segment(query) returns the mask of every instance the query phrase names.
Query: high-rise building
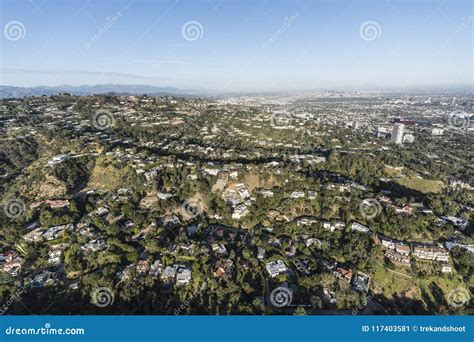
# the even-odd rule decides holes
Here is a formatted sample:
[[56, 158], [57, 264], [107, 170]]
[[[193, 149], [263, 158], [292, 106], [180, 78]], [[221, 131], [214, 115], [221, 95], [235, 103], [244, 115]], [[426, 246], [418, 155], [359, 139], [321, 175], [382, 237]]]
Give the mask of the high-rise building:
[[404, 124], [396, 123], [393, 127], [391, 138], [391, 141], [396, 144], [402, 144], [403, 142], [403, 138], [404, 134], [405, 126]]

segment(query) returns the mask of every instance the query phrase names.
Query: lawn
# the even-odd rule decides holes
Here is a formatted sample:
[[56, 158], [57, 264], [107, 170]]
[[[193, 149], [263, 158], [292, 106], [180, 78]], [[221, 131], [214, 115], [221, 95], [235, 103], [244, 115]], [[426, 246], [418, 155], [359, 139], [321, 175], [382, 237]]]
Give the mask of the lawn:
[[399, 184], [408, 188], [416, 190], [425, 193], [437, 193], [442, 190], [444, 185], [443, 182], [435, 180], [430, 180], [421, 178], [414, 176], [416, 177], [411, 177], [397, 178], [395, 181]]

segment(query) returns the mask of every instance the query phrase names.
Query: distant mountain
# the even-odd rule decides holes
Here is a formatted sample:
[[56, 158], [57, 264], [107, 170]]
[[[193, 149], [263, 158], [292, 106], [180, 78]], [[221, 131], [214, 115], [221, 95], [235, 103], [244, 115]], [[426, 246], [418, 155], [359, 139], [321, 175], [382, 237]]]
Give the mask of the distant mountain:
[[0, 99], [7, 98], [18, 98], [31, 96], [54, 95], [61, 93], [68, 93], [71, 95], [77, 95], [81, 96], [99, 94], [108, 94], [106, 93], [119, 94], [141, 95], [145, 94], [150, 95], [199, 95], [204, 93], [203, 91], [189, 90], [170, 87], [160, 87], [145, 85], [128, 85], [106, 84], [100, 84], [98, 85], [92, 85], [74, 86], [64, 85], [51, 87], [47, 86], [25, 87], [4, 86], [0, 85]]

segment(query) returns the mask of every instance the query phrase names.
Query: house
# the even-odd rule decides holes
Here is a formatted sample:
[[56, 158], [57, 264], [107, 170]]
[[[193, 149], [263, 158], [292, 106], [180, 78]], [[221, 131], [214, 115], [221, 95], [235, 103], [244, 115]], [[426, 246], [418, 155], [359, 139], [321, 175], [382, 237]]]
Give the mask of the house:
[[40, 288], [50, 284], [53, 283], [57, 276], [57, 274], [58, 273], [45, 270], [44, 271], [36, 275], [32, 280], [32, 286], [35, 287]]
[[395, 242], [391, 239], [384, 237], [380, 237], [380, 240], [383, 247], [394, 250], [395, 248]]
[[396, 213], [400, 213], [410, 215], [413, 213], [413, 208], [407, 205], [404, 206], [400, 208], [395, 206], [394, 208]]
[[265, 198], [270, 198], [274, 196], [274, 192], [270, 190], [263, 189], [258, 192]]
[[425, 207], [420, 207], [422, 208], [418, 208], [417, 213], [428, 214], [433, 214], [433, 210]]
[[11, 250], [4, 254], [3, 253], [3, 258], [6, 263], [9, 263], [19, 258], [18, 254], [14, 251]]
[[35, 202], [30, 205], [30, 209], [34, 209], [41, 206], [42, 204], [46, 204], [50, 206], [51, 208], [56, 209], [67, 207], [69, 206], [69, 200], [44, 200], [46, 201]]
[[122, 225], [122, 228], [126, 229], [130, 229], [134, 227], [136, 225], [130, 220], [125, 221], [124, 223], [122, 223], [121, 227]]
[[24, 262], [22, 258], [18, 256], [18, 254], [14, 251], [9, 251], [3, 255], [4, 263], [2, 268], [3, 272], [7, 272], [8, 273], [12, 276], [14, 277], [18, 276], [22, 266], [23, 262]]
[[243, 200], [250, 197], [250, 194], [245, 185], [246, 184], [241, 183], [237, 183], [239, 184], [236, 184], [236, 189], [238, 193]]
[[389, 258], [390, 260], [396, 264], [399, 264], [403, 266], [409, 266], [411, 261], [410, 257], [405, 255], [400, 254], [392, 250], [387, 250], [385, 253], [385, 257]]
[[454, 247], [459, 247], [459, 248], [467, 250], [470, 253], [474, 253], [474, 244], [469, 244], [471, 245], [456, 243], [451, 241], [447, 241], [445, 244], [445, 245], [448, 250], [450, 250]]
[[232, 216], [233, 219], [239, 219], [247, 215], [249, 212], [246, 205], [244, 204], [238, 204], [234, 209]]
[[186, 241], [188, 242], [178, 244], [177, 247], [177, 252], [183, 255], [192, 255], [194, 251], [195, 247], [195, 246], [192, 242]]
[[65, 244], [60, 244], [56, 245], [52, 245], [48, 253], [49, 258], [48, 262], [51, 264], [59, 264], [60, 262], [61, 257], [64, 251], [67, 247], [69, 245]]
[[135, 267], [136, 268], [136, 272], [138, 276], [144, 276], [148, 273], [149, 269], [149, 265], [147, 260], [141, 260], [139, 261], [138, 261]]
[[396, 243], [395, 246], [395, 251], [400, 254], [406, 256], [408, 256], [410, 253], [410, 248], [409, 246], [402, 243]]
[[53, 240], [59, 237], [59, 234], [67, 228], [67, 226], [65, 225], [59, 225], [61, 226], [50, 227], [43, 235], [44, 239], [48, 241]]
[[157, 195], [158, 198], [162, 200], [166, 200], [174, 196], [173, 195], [172, 193], [162, 192], [158, 192]]
[[217, 176], [220, 171], [219, 169], [215, 169], [206, 167], [207, 168], [203, 168], [203, 172], [207, 173], [208, 174], [213, 176]]
[[116, 273], [116, 274], [121, 281], [123, 281], [132, 277], [134, 269], [134, 264], [130, 264], [126, 266], [122, 269], [122, 270]]
[[50, 160], [46, 163], [50, 166], [54, 166], [70, 158], [70, 155], [68, 154], [60, 154], [55, 156]]
[[312, 190], [308, 190], [307, 192], [308, 196], [308, 198], [312, 200], [315, 199], [316, 199], [317, 195], [317, 192]]
[[211, 246], [212, 250], [218, 258], [219, 257], [226, 257], [228, 256], [228, 252], [227, 250], [223, 244], [215, 243]]
[[323, 228], [332, 232], [334, 232], [337, 228], [338, 230], [342, 230], [345, 228], [345, 224], [344, 223], [339, 221], [335, 222], [327, 222], [327, 221], [323, 223]]
[[278, 248], [282, 247], [281, 246], [281, 239], [273, 238], [269, 240], [268, 239], [268, 244], [271, 246]]
[[94, 212], [94, 213], [96, 216], [100, 216], [101, 217], [106, 215], [109, 214], [109, 210], [107, 208], [103, 207], [101, 207], [97, 208]]
[[106, 248], [106, 244], [104, 240], [100, 239], [96, 239], [88, 242], [82, 246], [81, 247], [82, 250], [87, 253], [90, 252], [96, 252], [102, 250]]
[[290, 195], [291, 198], [295, 199], [299, 198], [303, 198], [305, 197], [305, 193], [302, 191], [293, 191]]
[[350, 192], [351, 190], [351, 186], [349, 185], [340, 184], [339, 187], [339, 192]]
[[35, 243], [41, 242], [43, 239], [43, 229], [41, 228], [36, 228], [23, 236], [23, 239], [28, 242]]
[[162, 221], [163, 226], [167, 227], [181, 224], [181, 222], [179, 218], [175, 215], [171, 215], [169, 216], [165, 216], [161, 218], [161, 223]]
[[322, 265], [328, 270], [332, 272], [334, 272], [337, 268], [337, 262], [335, 261], [323, 258], [321, 260]]
[[302, 217], [304, 218], [299, 218], [297, 221], [297, 225], [298, 227], [303, 226], [311, 225], [317, 223], [318, 221], [317, 219], [313, 219], [308, 217]]
[[309, 276], [312, 274], [309, 260], [302, 260], [298, 259], [294, 261], [294, 265], [295, 265], [297, 271], [302, 275]]
[[451, 273], [452, 271], [452, 267], [449, 263], [443, 262], [441, 262], [440, 265], [440, 269], [442, 273]]
[[258, 247], [257, 252], [257, 259], [262, 260], [265, 258], [266, 251], [262, 247]]
[[312, 237], [311, 238], [307, 238], [305, 241], [305, 245], [306, 247], [310, 247], [310, 246], [314, 245], [318, 248], [319, 248], [323, 245], [323, 241], [320, 240], [316, 238]]
[[288, 269], [282, 260], [276, 260], [274, 261], [268, 262], [266, 265], [266, 269], [270, 277], [274, 278], [275, 277], [281, 274], [286, 273]]
[[369, 289], [371, 277], [361, 272], [357, 272], [355, 276], [353, 277], [352, 282], [352, 286], [355, 290], [360, 292], [367, 293]]
[[357, 222], [353, 222], [351, 226], [351, 230], [356, 231], [358, 231], [366, 234], [370, 232], [369, 228]]
[[429, 245], [421, 244], [423, 245], [418, 245], [414, 247], [413, 255], [420, 259], [428, 260], [443, 261], [449, 261], [449, 252], [445, 248], [440, 245]]
[[78, 225], [78, 233], [83, 236], [88, 238], [92, 238], [95, 234], [94, 228], [88, 225], [85, 225], [82, 227], [80, 229]]
[[454, 225], [457, 229], [462, 231], [467, 227], [468, 223], [468, 221], [464, 219], [452, 216], [442, 216], [441, 219], [445, 220], [448, 222], [449, 222]]
[[149, 275], [154, 279], [157, 279], [159, 274], [162, 272], [163, 265], [161, 264], [160, 260], [155, 260], [153, 264], [151, 266], [149, 271]]
[[387, 205], [391, 205], [393, 204], [392, 199], [386, 196], [382, 196], [378, 198], [380, 199], [379, 200], [382, 204]]
[[179, 266], [174, 265], [172, 266], [167, 266], [164, 270], [161, 275], [161, 280], [164, 282], [168, 282], [168, 283], [176, 281], [175, 280], [176, 275], [178, 267]]
[[345, 280], [349, 282], [351, 281], [353, 274], [352, 270], [350, 269], [345, 269], [341, 267], [339, 267], [334, 271], [334, 275], [341, 280]]
[[157, 175], [158, 175], [157, 170], [154, 170], [146, 172], [145, 171], [144, 175], [146, 179], [147, 182], [151, 182], [156, 179]]
[[226, 274], [230, 274], [233, 272], [233, 268], [234, 264], [232, 260], [228, 259], [219, 259], [217, 262], [213, 273], [215, 277], [219, 278]]
[[192, 272], [191, 268], [184, 266], [180, 266], [177, 271], [176, 278], [176, 285], [180, 286], [189, 284], [192, 278]]

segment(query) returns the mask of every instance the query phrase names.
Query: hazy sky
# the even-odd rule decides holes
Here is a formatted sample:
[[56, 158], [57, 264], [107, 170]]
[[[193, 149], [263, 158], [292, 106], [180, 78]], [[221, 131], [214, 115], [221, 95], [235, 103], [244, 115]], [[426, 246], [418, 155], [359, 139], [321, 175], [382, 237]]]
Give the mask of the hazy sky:
[[69, 84], [73, 85], [106, 83], [141, 84], [221, 91], [295, 90], [326, 87], [399, 86], [472, 84], [473, 44], [472, 40], [474, 19], [471, 0], [375, 0], [371, 1], [331, 0], [268, 1], [186, 0], [120, 0], [87, 1], [83, 0], [1, 0], [0, 8], [2, 29], [0, 71], [0, 84], [22, 86]]

